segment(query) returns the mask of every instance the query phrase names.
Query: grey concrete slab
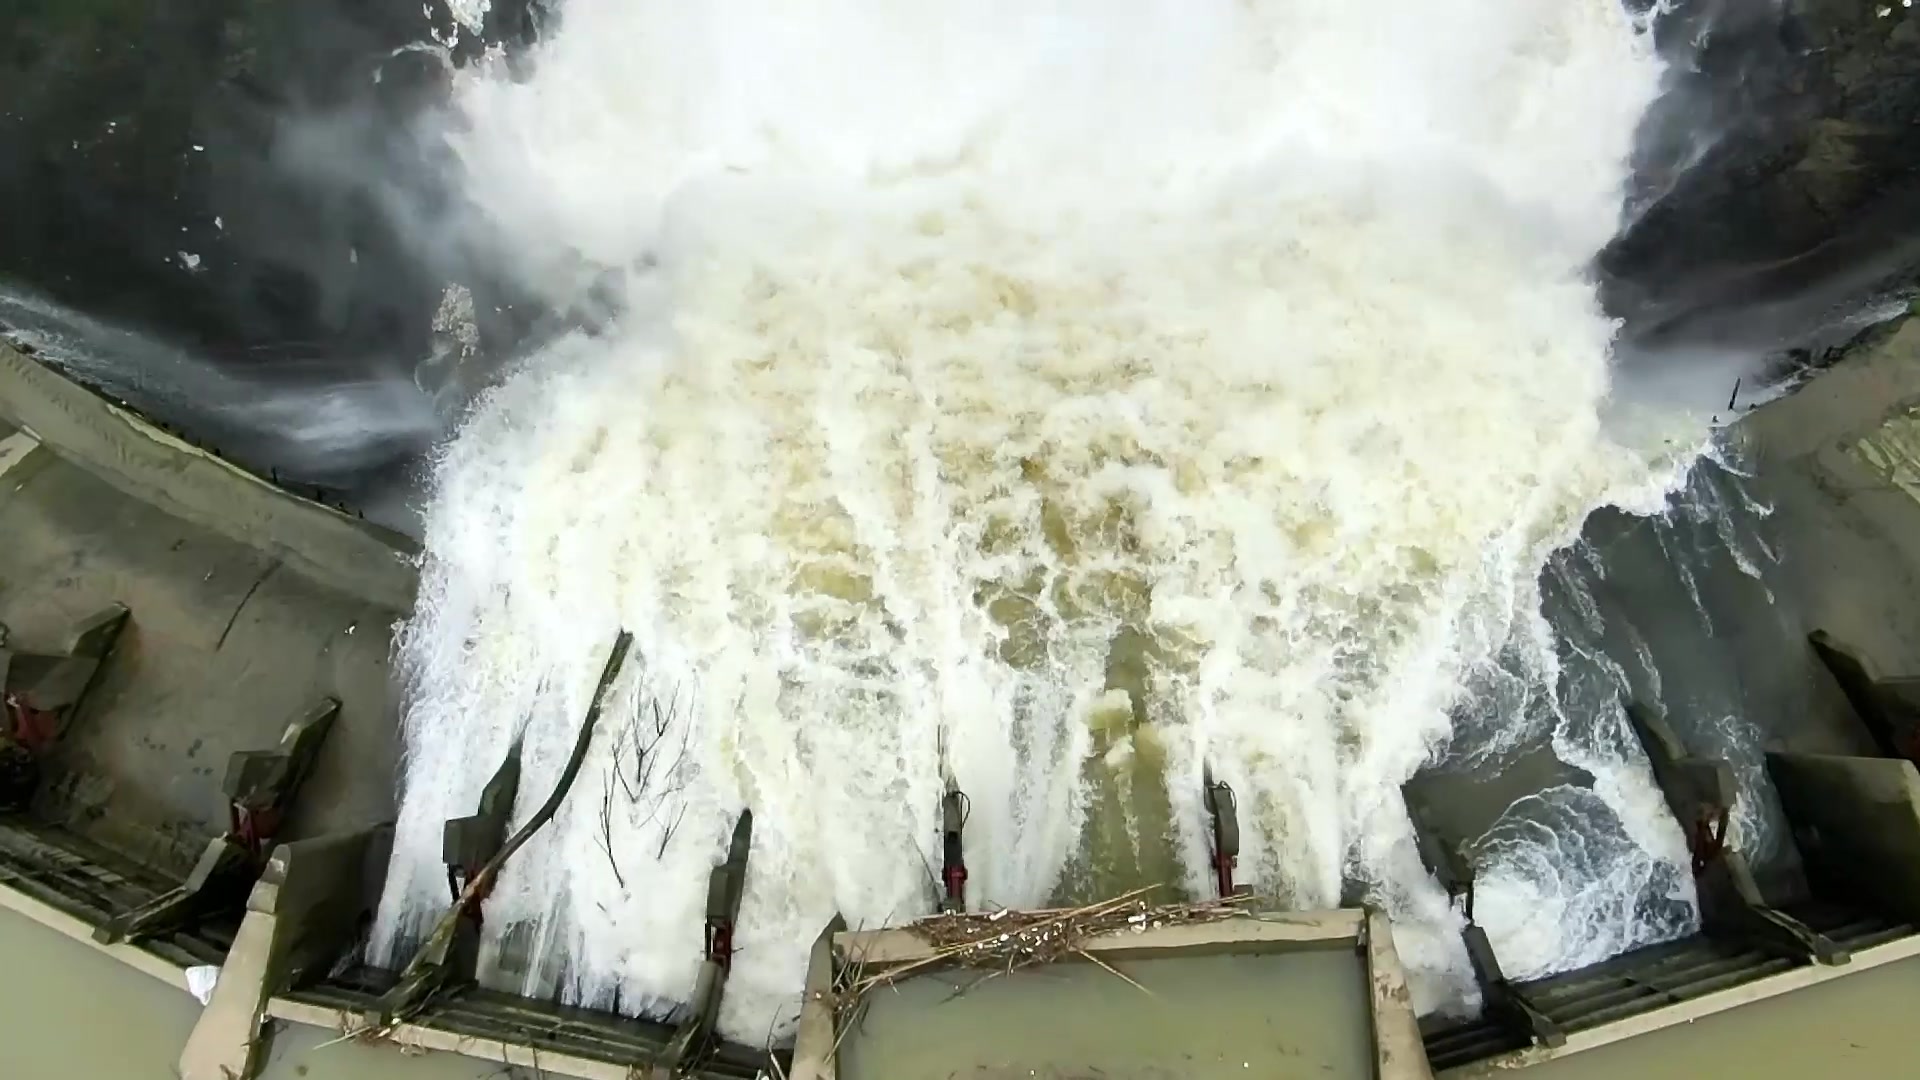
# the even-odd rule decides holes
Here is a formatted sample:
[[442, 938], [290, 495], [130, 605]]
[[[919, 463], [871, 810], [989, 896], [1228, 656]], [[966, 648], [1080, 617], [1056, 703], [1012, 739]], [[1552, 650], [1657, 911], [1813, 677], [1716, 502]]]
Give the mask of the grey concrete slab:
[[53, 759], [41, 810], [101, 843], [179, 873], [227, 820], [220, 785], [230, 752], [272, 747], [288, 720], [324, 695], [340, 699], [343, 708], [304, 798], [294, 809], [288, 836], [370, 824], [391, 815], [396, 724], [388, 683], [389, 632], [400, 612], [320, 585], [258, 549], [168, 515], [41, 449], [0, 477], [0, 614], [22, 649], [56, 651], [70, 623], [113, 601], [133, 611], [129, 625]]
[[1920, 560], [1920, 501], [1873, 473], [1847, 453], [1847, 445], [1920, 402], [1920, 319], [1911, 319], [1885, 340], [1822, 376], [1795, 395], [1762, 408], [1742, 422], [1740, 433], [1775, 501], [1774, 516], [1794, 556], [1796, 596], [1809, 626], [1822, 627], [1860, 648], [1889, 671], [1920, 670]]

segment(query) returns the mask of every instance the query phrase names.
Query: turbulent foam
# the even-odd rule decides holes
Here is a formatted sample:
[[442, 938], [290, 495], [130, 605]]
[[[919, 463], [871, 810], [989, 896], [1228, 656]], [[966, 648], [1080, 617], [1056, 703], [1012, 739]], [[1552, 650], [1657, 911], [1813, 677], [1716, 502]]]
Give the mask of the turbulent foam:
[[[1103, 748], [1116, 639], [1143, 640], [1133, 710], [1163, 781], [1184, 886], [1206, 888], [1198, 788], [1203, 760], [1241, 794], [1243, 878], [1299, 907], [1333, 905], [1352, 876], [1388, 905], [1426, 1006], [1466, 992], [1451, 914], [1416, 858], [1397, 787], [1442, 743], [1467, 680], [1517, 649], [1551, 687], [1555, 668], [1535, 577], [1595, 505], [1645, 501], [1671, 482], [1673, 461], [1621, 442], [1601, 424], [1611, 332], [1583, 268], [1614, 228], [1629, 137], [1658, 77], [1647, 43], [1605, 1], [1445, 0], [814, 4], [573, 0], [524, 80], [471, 74], [460, 92], [470, 193], [527, 283], [560, 302], [617, 281], [625, 313], [605, 332], [553, 344], [480, 402], [439, 463], [420, 601], [400, 645], [408, 682], [406, 790], [376, 951], [392, 954], [444, 900], [438, 823], [464, 812], [516, 737], [527, 746], [524, 814], [559, 768], [614, 629], [633, 630], [637, 649], [574, 798], [509, 868], [488, 908], [494, 981], [632, 1009], [668, 1009], [694, 978], [705, 876], [739, 807], [755, 811], [754, 849], [722, 1027], [752, 1041], [793, 1015], [808, 942], [833, 912], [869, 926], [928, 910], [942, 757], [968, 795], [972, 904], [1045, 903], [1078, 850], [1100, 762], [1132, 761], [1137, 742]], [[1578, 950], [1509, 933], [1526, 971]], [[1565, 892], [1615, 884], [1575, 862], [1542, 886]], [[1660, 812], [1604, 787], [1589, 796], [1643, 823]]]

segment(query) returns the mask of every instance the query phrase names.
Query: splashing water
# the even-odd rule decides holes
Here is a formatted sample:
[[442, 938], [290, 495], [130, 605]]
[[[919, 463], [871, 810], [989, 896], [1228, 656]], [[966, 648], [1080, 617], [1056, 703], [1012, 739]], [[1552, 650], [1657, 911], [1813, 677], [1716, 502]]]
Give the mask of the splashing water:
[[[1630, 443], [1602, 419], [1611, 332], [1583, 268], [1614, 230], [1631, 132], [1659, 77], [1648, 41], [1607, 0], [1129, 0], [899, 4], [572, 0], [524, 78], [467, 73], [455, 136], [473, 202], [527, 284], [560, 304], [617, 280], [624, 312], [609, 329], [553, 343], [482, 399], [442, 457], [428, 518], [421, 598], [399, 646], [408, 682], [404, 803], [375, 951], [390, 960], [446, 902], [439, 823], [466, 812], [515, 739], [525, 740], [524, 815], [558, 771], [615, 628], [633, 630], [637, 646], [573, 798], [511, 865], [488, 906], [489, 980], [510, 988], [661, 1012], [692, 986], [706, 878], [741, 807], [755, 811], [755, 840], [722, 1029], [754, 1042], [793, 1017], [809, 942], [834, 911], [870, 926], [930, 909], [942, 762], [969, 796], [970, 903], [1033, 906], [1058, 894], [1070, 865], [1097, 891], [1164, 859], [1183, 888], [1205, 890], [1202, 762], [1241, 793], [1243, 879], [1297, 907], [1334, 906], [1352, 879], [1389, 906], [1425, 1007], [1466, 994], [1453, 914], [1419, 865], [1397, 789], [1441, 743], [1471, 676], [1518, 652], [1549, 687], [1557, 673], [1536, 575], [1596, 505], [1653, 510], [1686, 462], [1662, 451], [1692, 420], [1661, 418]], [[1126, 820], [1134, 849], [1088, 866], [1089, 806], [1115, 793], [1145, 809]], [[1609, 785], [1592, 792], [1638, 836], [1659, 833], [1657, 802]], [[1528, 879], [1559, 894], [1615, 886], [1591, 858]], [[1579, 953], [1529, 927], [1501, 945], [1555, 958]]]

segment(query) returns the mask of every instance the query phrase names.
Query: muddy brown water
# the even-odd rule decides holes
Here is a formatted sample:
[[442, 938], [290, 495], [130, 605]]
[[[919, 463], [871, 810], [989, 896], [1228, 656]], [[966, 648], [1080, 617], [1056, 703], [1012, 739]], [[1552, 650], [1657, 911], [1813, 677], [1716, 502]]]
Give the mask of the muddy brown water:
[[[1701, 1075], [1786, 1080], [1832, 1075], [1868, 1078], [1913, 1075], [1908, 1019], [1920, 1005], [1920, 958], [1889, 965], [1525, 1071], [1540, 1080], [1695, 1080]], [[175, 1062], [200, 1008], [193, 999], [10, 911], [0, 911], [0, 952], [10, 976], [0, 980], [0, 1076], [12, 1080], [164, 1080], [175, 1075]], [[1353, 1076], [1357, 1015], [1331, 1019], [1294, 1058], [1245, 1058], [1227, 1059], [1248, 1043], [1246, 1022], [1264, 1031], [1264, 1015], [1283, 1005], [1314, 1024], [1338, 1011], [1272, 984], [1324, 972], [1235, 972], [1188, 1001], [1195, 973], [1174, 968], [1155, 976], [1156, 1000], [1088, 968], [1088, 1009], [1068, 1019], [1075, 1029], [1104, 1034], [1114, 1051], [1134, 1046], [1151, 1056], [1155, 1030], [1168, 1023], [1216, 1026], [1222, 1035], [1220, 1061], [1196, 1062], [1193, 1070], [1142, 1059], [1172, 1071], [1141, 1073], [1156, 1076]], [[479, 1080], [506, 1076], [499, 1064], [446, 1054], [408, 1055], [392, 1048], [336, 1042], [331, 1032], [291, 1027], [277, 1038], [264, 1080]], [[955, 1055], [975, 1048], [975, 1063], [991, 1065], [993, 1051], [1045, 1031], [1051, 1038], [1058, 1015], [1022, 1007], [1024, 987], [1002, 1000], [983, 997], [941, 1021], [934, 1044]], [[1338, 963], [1341, 953], [1304, 954], [1311, 962]], [[1216, 1013], [1207, 1007], [1238, 990], [1240, 997]], [[869, 1048], [911, 1056], [911, 1044]], [[969, 1067], [954, 1075], [998, 1076]], [[1314, 1065], [1295, 1072], [1286, 1061]]]

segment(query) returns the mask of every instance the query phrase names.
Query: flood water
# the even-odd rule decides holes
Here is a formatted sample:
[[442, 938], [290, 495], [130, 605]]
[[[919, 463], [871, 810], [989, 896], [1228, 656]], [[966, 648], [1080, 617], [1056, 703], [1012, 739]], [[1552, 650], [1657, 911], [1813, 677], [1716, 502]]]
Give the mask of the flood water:
[[1110, 965], [1125, 975], [1071, 960], [989, 979], [990, 972], [964, 970], [909, 980], [893, 990], [874, 993], [864, 1021], [843, 1047], [839, 1075], [847, 1080], [939, 1080], [943, 1078], [1106, 1077], [1115, 1080], [1216, 1080], [1227, 1077], [1309, 1077], [1354, 1080], [1373, 1075], [1363, 961], [1352, 948], [1279, 953], [1152, 959]]

